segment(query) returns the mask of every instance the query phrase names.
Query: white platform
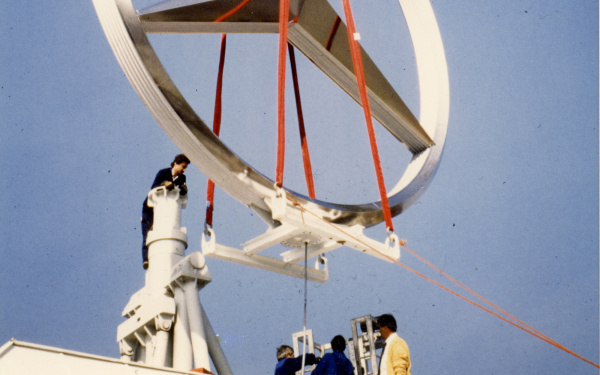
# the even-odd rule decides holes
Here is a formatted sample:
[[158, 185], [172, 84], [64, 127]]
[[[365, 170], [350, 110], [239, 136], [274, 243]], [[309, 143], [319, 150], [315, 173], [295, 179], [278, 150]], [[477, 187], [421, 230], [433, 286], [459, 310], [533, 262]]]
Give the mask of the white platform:
[[158, 368], [132, 362], [128, 363], [117, 359], [99, 356], [57, 348], [23, 342], [12, 339], [0, 348], [0, 375], [77, 375], [81, 374], [90, 375], [135, 375], [170, 374], [198, 374], [197, 372], [181, 371], [165, 368]]

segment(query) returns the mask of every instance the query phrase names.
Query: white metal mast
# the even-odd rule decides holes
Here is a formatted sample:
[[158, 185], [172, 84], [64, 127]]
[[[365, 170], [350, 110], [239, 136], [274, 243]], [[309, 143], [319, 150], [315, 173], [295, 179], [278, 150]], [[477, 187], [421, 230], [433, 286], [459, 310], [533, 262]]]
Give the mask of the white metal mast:
[[123, 313], [128, 319], [119, 326], [117, 336], [123, 360], [139, 362], [159, 367], [172, 367], [179, 370], [202, 369], [211, 371], [210, 359], [211, 357], [219, 374], [232, 374], [215, 334], [201, 305], [198, 292], [212, 280], [203, 255], [199, 252], [193, 252], [186, 256], [187, 239], [186, 228], [181, 226], [181, 209], [186, 207], [187, 195], [181, 195], [177, 186], [170, 191], [164, 187], [157, 187], [148, 194], [148, 205], [154, 209], [154, 220], [153, 229], [148, 233], [149, 265], [145, 278], [145, 286], [132, 296]]

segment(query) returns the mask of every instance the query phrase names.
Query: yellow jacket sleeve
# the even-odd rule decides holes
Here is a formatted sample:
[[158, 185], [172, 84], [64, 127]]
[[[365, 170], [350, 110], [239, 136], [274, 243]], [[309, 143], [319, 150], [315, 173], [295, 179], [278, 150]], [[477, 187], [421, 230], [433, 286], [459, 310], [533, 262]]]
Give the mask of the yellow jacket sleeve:
[[401, 337], [396, 337], [388, 346], [389, 352], [387, 358], [387, 369], [388, 375], [410, 375], [410, 369], [411, 365], [409, 351], [408, 347], [405, 341]]

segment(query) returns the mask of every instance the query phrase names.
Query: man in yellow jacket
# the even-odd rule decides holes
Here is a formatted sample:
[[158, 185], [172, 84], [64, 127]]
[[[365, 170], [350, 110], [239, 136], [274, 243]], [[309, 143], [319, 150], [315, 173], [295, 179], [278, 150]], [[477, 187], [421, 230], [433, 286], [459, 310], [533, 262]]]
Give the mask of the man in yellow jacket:
[[391, 314], [383, 314], [376, 320], [382, 337], [385, 341], [385, 344], [380, 361], [379, 371], [379, 375], [411, 375], [410, 370], [411, 364], [408, 346], [404, 340], [396, 334], [397, 326], [395, 319]]

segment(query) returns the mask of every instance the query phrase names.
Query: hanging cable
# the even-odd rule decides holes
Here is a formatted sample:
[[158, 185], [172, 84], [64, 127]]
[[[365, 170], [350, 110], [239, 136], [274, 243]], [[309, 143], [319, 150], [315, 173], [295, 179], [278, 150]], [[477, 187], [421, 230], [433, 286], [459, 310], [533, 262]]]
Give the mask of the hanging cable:
[[305, 129], [298, 81], [295, 58], [294, 47], [288, 42], [288, 48], [293, 81], [299, 127], [303, 162], [308, 193], [309, 197], [315, 199], [315, 194], [313, 176]]
[[303, 326], [303, 340], [302, 363], [302, 371], [304, 371], [305, 364], [306, 350], [306, 344], [307, 338], [306, 331], [307, 309], [307, 287], [308, 283], [307, 261], [308, 257], [307, 256], [307, 250], [308, 242], [304, 241], [305, 246], [304, 267], [304, 303]]
[[382, 209], [384, 218], [388, 232], [393, 232], [393, 226], [391, 212], [387, 196], [375, 135], [367, 92], [359, 43], [354, 36], [357, 35], [350, 5], [349, 0], [342, 0], [347, 24], [347, 30], [353, 65], [366, 123], [371, 146], [372, 155], [376, 173], [381, 200]]
[[[226, 44], [226, 34], [222, 34], [221, 39], [220, 56], [215, 101], [213, 123], [213, 132], [218, 137], [220, 132], [222, 105], [222, 88], [224, 67]], [[205, 229], [207, 229], [213, 225], [212, 221], [213, 217], [214, 199], [214, 195], [215, 185], [213, 181], [209, 179], [207, 185], [207, 197], [205, 223]]]

